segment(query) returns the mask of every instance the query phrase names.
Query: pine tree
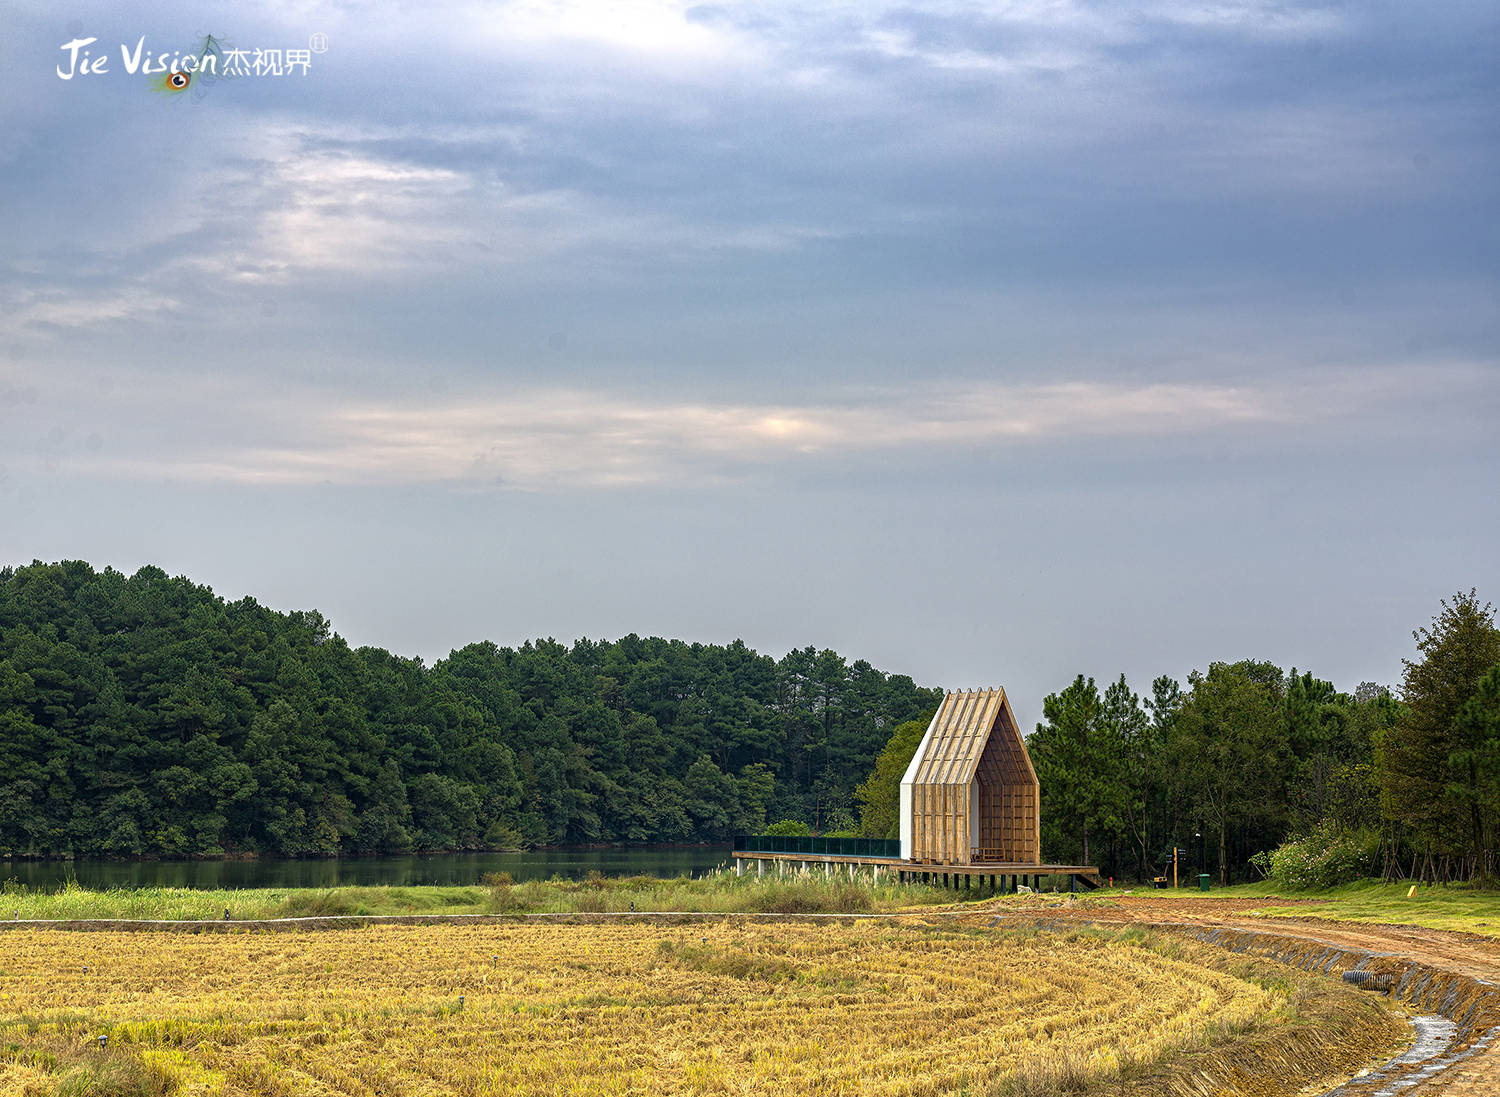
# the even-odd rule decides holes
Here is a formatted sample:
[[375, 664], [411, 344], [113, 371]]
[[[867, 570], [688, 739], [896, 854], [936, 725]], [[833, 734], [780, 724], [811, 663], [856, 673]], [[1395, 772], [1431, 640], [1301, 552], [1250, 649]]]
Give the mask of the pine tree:
[[1483, 870], [1485, 847], [1486, 723], [1481, 714], [1463, 721], [1466, 706], [1479, 691], [1480, 682], [1500, 660], [1500, 633], [1494, 626], [1494, 606], [1479, 601], [1473, 590], [1444, 601], [1431, 626], [1412, 632], [1422, 659], [1405, 662], [1403, 689], [1404, 713], [1399, 723], [1379, 739], [1376, 762], [1384, 814], [1412, 829], [1422, 860], [1419, 875], [1425, 878], [1451, 875], [1454, 857], [1463, 861], [1470, 876]]

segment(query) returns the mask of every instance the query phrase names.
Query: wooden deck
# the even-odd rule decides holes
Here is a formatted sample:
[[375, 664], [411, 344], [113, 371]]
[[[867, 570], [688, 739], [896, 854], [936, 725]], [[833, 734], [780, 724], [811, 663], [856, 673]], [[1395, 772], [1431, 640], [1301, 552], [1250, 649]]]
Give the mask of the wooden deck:
[[740, 873], [744, 861], [771, 862], [780, 870], [788, 863], [804, 866], [821, 866], [830, 871], [837, 864], [854, 868], [889, 871], [904, 879], [909, 876], [915, 879], [951, 878], [951, 886], [972, 887], [974, 879], [988, 879], [990, 885], [1007, 891], [1006, 878], [1012, 878], [1008, 890], [1014, 890], [1015, 884], [1029, 877], [1066, 876], [1070, 881], [1070, 888], [1079, 883], [1090, 889], [1100, 886], [1099, 870], [1092, 866], [985, 861], [961, 865], [928, 863], [887, 857], [781, 852], [733, 851]]

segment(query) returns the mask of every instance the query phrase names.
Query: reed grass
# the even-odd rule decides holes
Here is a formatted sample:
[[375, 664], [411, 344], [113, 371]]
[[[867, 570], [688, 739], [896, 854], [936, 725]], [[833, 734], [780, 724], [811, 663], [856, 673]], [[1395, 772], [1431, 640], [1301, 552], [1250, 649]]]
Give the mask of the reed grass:
[[0, 888], [0, 920], [96, 920], [119, 919], [182, 921], [219, 920], [243, 920], [350, 915], [588, 913], [666, 911], [701, 913], [856, 913], [879, 912], [952, 901], [953, 893], [924, 886], [814, 873], [739, 877], [725, 870], [698, 878], [610, 877], [594, 874], [583, 880], [557, 879], [515, 883], [503, 874], [469, 887], [342, 887], [327, 889], [198, 889], [180, 888], [86, 889], [73, 881], [55, 890], [33, 889], [10, 882]]

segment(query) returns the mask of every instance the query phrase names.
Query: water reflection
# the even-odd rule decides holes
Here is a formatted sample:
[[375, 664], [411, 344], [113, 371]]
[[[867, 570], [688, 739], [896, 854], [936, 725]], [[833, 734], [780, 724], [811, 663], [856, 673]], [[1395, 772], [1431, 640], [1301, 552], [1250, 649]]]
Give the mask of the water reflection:
[[558, 876], [568, 879], [582, 878], [593, 871], [612, 876], [640, 874], [668, 877], [683, 875], [698, 876], [726, 865], [730, 861], [728, 847], [688, 847], [680, 848], [548, 850], [506, 854], [494, 853], [414, 855], [354, 859], [173, 862], [17, 861], [0, 864], [0, 879], [8, 877], [31, 888], [54, 890], [72, 878], [89, 888], [183, 887], [208, 889], [227, 888], [368, 886], [473, 885], [488, 873], [508, 872], [517, 882]]

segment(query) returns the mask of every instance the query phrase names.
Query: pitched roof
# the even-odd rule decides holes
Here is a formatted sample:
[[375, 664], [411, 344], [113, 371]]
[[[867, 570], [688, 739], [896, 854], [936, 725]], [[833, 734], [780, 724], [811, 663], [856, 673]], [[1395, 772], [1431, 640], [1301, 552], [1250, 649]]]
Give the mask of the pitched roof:
[[1004, 712], [1007, 718], [1003, 732], [1018, 734], [1002, 688], [948, 693], [935, 716], [922, 750], [921, 757], [910, 779], [916, 784], [935, 785], [966, 785], [972, 781], [989, 736]]

